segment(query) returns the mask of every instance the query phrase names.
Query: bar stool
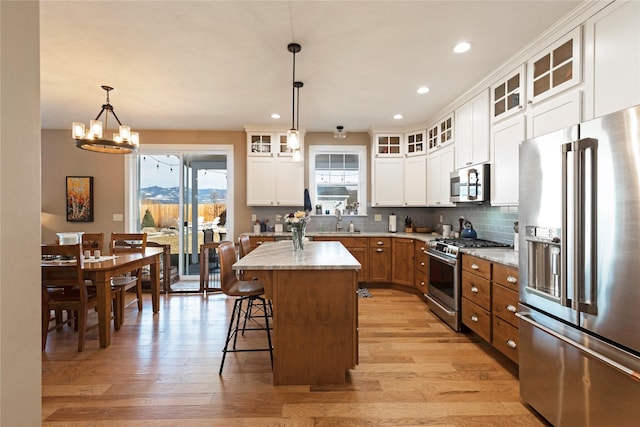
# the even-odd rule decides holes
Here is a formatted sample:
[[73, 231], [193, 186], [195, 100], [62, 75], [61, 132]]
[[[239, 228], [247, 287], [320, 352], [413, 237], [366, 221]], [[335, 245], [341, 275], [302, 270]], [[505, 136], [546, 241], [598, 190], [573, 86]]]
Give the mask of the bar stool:
[[[255, 280], [247, 281], [238, 279], [232, 268], [237, 259], [234, 242], [222, 242], [218, 247], [218, 254], [220, 262], [220, 277], [221, 289], [226, 295], [236, 297], [230, 321], [219, 372], [221, 376], [227, 352], [236, 352], [269, 351], [272, 367], [273, 365], [273, 351], [270, 332], [269, 317], [266, 300], [263, 296], [264, 292], [264, 285], [259, 281]], [[236, 345], [239, 332], [243, 333], [252, 330], [266, 330], [269, 348], [236, 349]], [[256, 317], [251, 315], [251, 311], [254, 306], [261, 306], [264, 326], [255, 321]], [[246, 327], [247, 319], [256, 327]], [[247, 308], [243, 310], [243, 304], [247, 301]], [[233, 342], [231, 350], [229, 344], [233, 338]], [[243, 317], [243, 326], [239, 324]]]

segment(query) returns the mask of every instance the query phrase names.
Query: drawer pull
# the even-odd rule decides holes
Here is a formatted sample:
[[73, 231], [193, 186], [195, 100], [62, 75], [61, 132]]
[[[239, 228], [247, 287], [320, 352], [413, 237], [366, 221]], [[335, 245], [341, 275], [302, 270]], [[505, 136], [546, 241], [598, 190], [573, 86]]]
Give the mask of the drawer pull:
[[518, 309], [514, 306], [510, 304], [506, 306], [506, 310], [510, 312], [515, 313], [517, 310]]
[[515, 283], [513, 284], [517, 283], [517, 278], [513, 276], [508, 276], [506, 280], [506, 281], [510, 283]]
[[471, 286], [470, 290], [472, 291], [470, 292], [476, 293], [480, 292], [479, 291], [477, 287], [475, 286]]
[[423, 281], [421, 281], [420, 284], [421, 286], [425, 286], [425, 282]]
[[470, 268], [474, 270], [478, 270], [479, 268], [479, 266], [478, 265], [474, 263], [475, 264], [471, 264]]
[[385, 244], [381, 241], [377, 241], [377, 245], [382, 245]]
[[381, 248], [377, 248], [376, 251], [379, 252], [383, 252], [383, 249]]
[[510, 339], [508, 339], [506, 345], [512, 348], [515, 349], [517, 348], [517, 346], [516, 342]]
[[420, 265], [424, 267], [425, 265], [425, 263], [424, 262], [420, 262]]
[[421, 252], [424, 252], [425, 251], [425, 247], [423, 246], [421, 246], [420, 249]]
[[470, 316], [471, 321], [476, 322], [477, 324], [478, 320], [478, 316], [474, 314]]
[[261, 245], [263, 242], [262, 241], [258, 241], [257, 244], [257, 245]]

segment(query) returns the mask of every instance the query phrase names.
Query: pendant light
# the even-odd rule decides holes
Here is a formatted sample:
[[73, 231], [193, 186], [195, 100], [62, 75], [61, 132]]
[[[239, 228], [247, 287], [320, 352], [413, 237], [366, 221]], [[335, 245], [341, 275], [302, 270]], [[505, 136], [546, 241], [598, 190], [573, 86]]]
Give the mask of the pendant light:
[[[295, 55], [301, 51], [301, 45], [297, 43], [290, 43], [287, 47], [288, 51], [293, 54], [292, 100], [292, 123], [291, 128], [287, 133], [287, 147], [295, 153], [295, 150], [300, 150], [300, 134], [298, 129], [295, 124], [296, 114], [296, 89], [299, 95], [299, 88], [303, 86], [303, 82], [297, 82], [295, 78]], [[298, 99], [298, 111], [299, 109], [299, 97]]]
[[[114, 87], [104, 85], [100, 86], [106, 91], [106, 102], [95, 119], [90, 121], [89, 129], [85, 131], [85, 124], [81, 122], [72, 122], [72, 137], [76, 142], [77, 147], [83, 149], [96, 152], [114, 154], [127, 154], [137, 151], [139, 144], [139, 136], [138, 132], [132, 132], [130, 127], [122, 124], [115, 113], [112, 106], [109, 101], [109, 93]], [[119, 127], [118, 129], [119, 133], [114, 133], [112, 139], [103, 136], [108, 130], [108, 125], [109, 113], [113, 116]], [[100, 119], [104, 112], [104, 126]]]

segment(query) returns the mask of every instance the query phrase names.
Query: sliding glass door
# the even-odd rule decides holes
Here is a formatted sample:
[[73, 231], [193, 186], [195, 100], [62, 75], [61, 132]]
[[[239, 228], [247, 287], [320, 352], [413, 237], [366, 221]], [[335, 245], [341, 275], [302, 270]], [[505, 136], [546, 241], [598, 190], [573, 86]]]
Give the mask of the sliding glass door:
[[[130, 189], [136, 189], [130, 197], [130, 230], [147, 232], [148, 241], [171, 246], [171, 291], [176, 292], [198, 291], [199, 287], [200, 249], [201, 244], [232, 237], [233, 225], [228, 211], [232, 205], [232, 174], [229, 167], [232, 163], [232, 149], [190, 150], [180, 146], [180, 152], [160, 146], [142, 148], [130, 168]], [[179, 276], [181, 283], [176, 283]]]

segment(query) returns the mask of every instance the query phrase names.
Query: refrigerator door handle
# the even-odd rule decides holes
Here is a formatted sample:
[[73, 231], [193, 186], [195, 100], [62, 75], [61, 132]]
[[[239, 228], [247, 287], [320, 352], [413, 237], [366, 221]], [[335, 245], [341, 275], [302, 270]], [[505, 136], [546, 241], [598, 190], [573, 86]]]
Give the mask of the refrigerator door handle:
[[640, 383], [640, 373], [629, 368], [599, 353], [594, 351], [571, 339], [556, 332], [532, 319], [528, 313], [515, 313], [518, 318], [534, 327], [579, 350], [591, 357], [630, 377], [633, 380]]
[[577, 309], [573, 306], [573, 302], [568, 296], [568, 280], [567, 276], [569, 271], [568, 268], [568, 245], [565, 243], [568, 242], [568, 227], [574, 225], [573, 216], [571, 223], [569, 222], [568, 201], [569, 194], [568, 189], [568, 157], [573, 148], [573, 143], [562, 144], [562, 180], [561, 184], [562, 194], [561, 240], [562, 246], [560, 252], [560, 273], [559, 302], [563, 306]]
[[574, 236], [574, 248], [576, 248], [576, 258], [574, 275], [577, 285], [577, 293], [576, 298], [578, 310], [591, 314], [597, 314], [597, 258], [596, 254], [597, 222], [597, 154], [598, 140], [591, 138], [585, 138], [574, 142], [574, 150], [576, 158], [575, 178], [576, 176], [576, 188], [574, 192], [576, 226]]

